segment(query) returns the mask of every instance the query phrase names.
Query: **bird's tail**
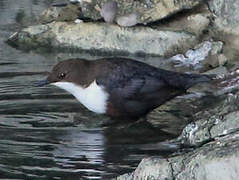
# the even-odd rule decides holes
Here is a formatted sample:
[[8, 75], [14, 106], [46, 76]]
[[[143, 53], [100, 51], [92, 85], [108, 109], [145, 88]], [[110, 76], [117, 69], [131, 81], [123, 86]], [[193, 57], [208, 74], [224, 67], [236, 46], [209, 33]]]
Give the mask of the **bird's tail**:
[[185, 89], [187, 89], [199, 83], [202, 83], [209, 82], [215, 78], [217, 76], [215, 75], [208, 75], [204, 74], [206, 75], [196, 74], [187, 74], [185, 75], [189, 75], [185, 77], [186, 80]]
[[215, 75], [207, 75], [195, 74], [177, 73], [169, 71], [166, 71], [160, 74], [163, 74], [163, 78], [167, 84], [168, 84], [173, 87], [177, 88], [181, 88], [186, 90], [187, 89], [191, 87], [196, 84], [201, 83], [208, 82], [212, 80], [217, 76]]

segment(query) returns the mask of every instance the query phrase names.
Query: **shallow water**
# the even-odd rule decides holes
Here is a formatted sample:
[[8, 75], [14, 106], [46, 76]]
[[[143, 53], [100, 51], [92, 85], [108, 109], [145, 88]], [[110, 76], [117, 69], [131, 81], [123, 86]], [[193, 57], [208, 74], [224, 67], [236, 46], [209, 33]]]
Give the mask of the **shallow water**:
[[[28, 19], [27, 23], [34, 23], [37, 14], [54, 2], [47, 0], [43, 1], [33, 0], [1, 0], [0, 3], [0, 178], [35, 179], [107, 179], [131, 171], [135, 168], [142, 158], [151, 155], [158, 155], [165, 156], [169, 153], [167, 149], [158, 149], [158, 147], [153, 148], [149, 151], [144, 148], [148, 144], [162, 141], [171, 137], [158, 131], [139, 129], [132, 131], [127, 130], [123, 131], [112, 128], [104, 129], [94, 127], [95, 122], [106, 118], [106, 117], [93, 114], [80, 105], [72, 96], [61, 90], [52, 86], [41, 88], [33, 86], [35, 82], [44, 78], [45, 72], [50, 70], [53, 65], [60, 60], [73, 57], [96, 58], [92, 57], [88, 54], [64, 54], [25, 52], [15, 49], [3, 42], [14, 32], [21, 28], [24, 18]], [[88, 121], [92, 123], [87, 125], [82, 125], [82, 122]], [[153, 59], [147, 59], [150, 63]]]

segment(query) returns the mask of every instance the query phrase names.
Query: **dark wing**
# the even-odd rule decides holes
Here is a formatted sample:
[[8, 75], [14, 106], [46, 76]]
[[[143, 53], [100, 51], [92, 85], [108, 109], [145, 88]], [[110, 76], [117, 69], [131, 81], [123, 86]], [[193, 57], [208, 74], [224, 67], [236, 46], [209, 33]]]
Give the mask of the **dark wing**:
[[165, 86], [167, 86], [164, 82], [164, 81], [155, 77], [148, 75], [141, 74], [136, 72], [132, 72], [124, 73], [124, 71], [120, 73], [111, 72], [111, 74], [106, 74], [108, 75], [101, 76], [96, 79], [97, 84], [102, 85], [106, 88], [107, 92], [109, 92], [113, 95], [123, 99], [135, 99], [139, 98], [145, 94], [150, 93], [157, 91]]
[[99, 73], [96, 79], [96, 83], [103, 86], [110, 94], [110, 98], [109, 100], [118, 111], [119, 108], [121, 112], [130, 116], [141, 116], [148, 113], [151, 110], [164, 103], [170, 99], [183, 92], [182, 91], [169, 85], [156, 68], [140, 63], [129, 61], [121, 61], [117, 61], [113, 63], [108, 61], [109, 64], [107, 66], [108, 70], [110, 66], [111, 72], [107, 71], [103, 66], [101, 69], [101, 73]]

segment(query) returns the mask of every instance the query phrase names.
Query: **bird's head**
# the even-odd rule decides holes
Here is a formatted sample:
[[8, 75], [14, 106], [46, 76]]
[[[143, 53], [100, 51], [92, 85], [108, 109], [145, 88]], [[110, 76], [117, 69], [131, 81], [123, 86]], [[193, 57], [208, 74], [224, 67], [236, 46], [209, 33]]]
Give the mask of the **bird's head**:
[[37, 85], [38, 87], [44, 86], [49, 84], [58, 86], [64, 89], [66, 88], [61, 87], [62, 85], [71, 83], [72, 84], [83, 86], [87, 84], [87, 69], [90, 69], [86, 67], [89, 66], [89, 62], [84, 60], [75, 59], [72, 59], [68, 60], [62, 61], [55, 65], [52, 70], [49, 74], [47, 78], [38, 82]]

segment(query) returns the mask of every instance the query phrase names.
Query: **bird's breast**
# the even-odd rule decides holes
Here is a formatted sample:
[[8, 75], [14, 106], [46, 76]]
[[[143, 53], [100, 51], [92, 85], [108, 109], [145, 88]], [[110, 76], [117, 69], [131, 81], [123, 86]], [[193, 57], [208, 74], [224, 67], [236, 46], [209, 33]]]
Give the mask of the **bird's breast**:
[[101, 86], [97, 85], [96, 81], [93, 81], [88, 87], [84, 88], [82, 86], [69, 82], [57, 82], [52, 84], [56, 86], [57, 86], [67, 91], [73, 95], [79, 101], [86, 107], [90, 110], [96, 113], [102, 114], [106, 113], [107, 107], [107, 101], [109, 97], [109, 94], [105, 91], [103, 86]]

